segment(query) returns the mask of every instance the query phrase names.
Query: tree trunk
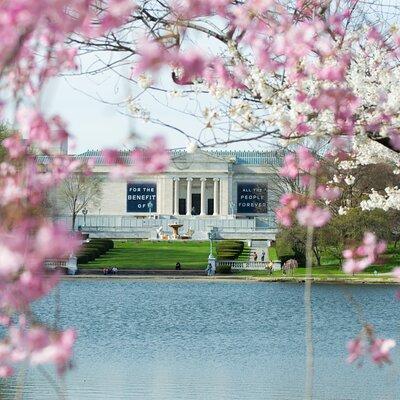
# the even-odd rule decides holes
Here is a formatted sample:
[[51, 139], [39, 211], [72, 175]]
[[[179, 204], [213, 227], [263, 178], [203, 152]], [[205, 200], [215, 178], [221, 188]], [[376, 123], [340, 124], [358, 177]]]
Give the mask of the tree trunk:
[[75, 231], [76, 213], [77, 212], [73, 212], [72, 215], [72, 231]]
[[320, 267], [321, 267], [321, 256], [318, 250], [314, 247], [313, 250], [313, 252], [316, 258], [317, 262], [317, 266]]

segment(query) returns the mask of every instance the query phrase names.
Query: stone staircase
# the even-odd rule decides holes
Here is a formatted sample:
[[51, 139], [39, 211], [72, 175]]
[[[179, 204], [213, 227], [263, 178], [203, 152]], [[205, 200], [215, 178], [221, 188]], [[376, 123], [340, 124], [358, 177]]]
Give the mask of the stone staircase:
[[259, 243], [255, 244], [252, 243], [252, 244], [249, 249], [249, 260], [252, 261], [254, 260], [253, 254], [256, 253], [257, 253], [258, 256], [257, 261], [261, 261], [261, 255], [263, 250], [265, 253], [264, 261], [268, 261], [268, 248], [263, 246], [261, 247]]

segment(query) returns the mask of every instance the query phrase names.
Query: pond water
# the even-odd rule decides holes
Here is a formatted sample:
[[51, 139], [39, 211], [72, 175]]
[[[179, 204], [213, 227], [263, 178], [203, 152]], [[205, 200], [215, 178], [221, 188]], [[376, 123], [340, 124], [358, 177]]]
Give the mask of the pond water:
[[[75, 367], [61, 384], [68, 399], [209, 400], [303, 399], [305, 359], [303, 285], [286, 283], [247, 283], [179, 281], [93, 280], [64, 281], [60, 287], [62, 306], [59, 321], [62, 326], [75, 326], [79, 332], [74, 359]], [[367, 363], [361, 368], [346, 364], [346, 341], [356, 335], [360, 329], [354, 309], [347, 297], [350, 293], [364, 310], [369, 319], [385, 337], [399, 338], [400, 304], [395, 298], [396, 287], [390, 286], [361, 286], [313, 285], [313, 295], [315, 362], [315, 399], [334, 400], [367, 399], [398, 399], [400, 391], [399, 355], [395, 350], [392, 365], [382, 368]], [[22, 399], [56, 399], [57, 395], [51, 383], [36, 370], [28, 372]], [[55, 298], [51, 296], [37, 304], [36, 311], [43, 321], [53, 322]], [[16, 392], [16, 381], [0, 382], [1, 399], [13, 399]]]

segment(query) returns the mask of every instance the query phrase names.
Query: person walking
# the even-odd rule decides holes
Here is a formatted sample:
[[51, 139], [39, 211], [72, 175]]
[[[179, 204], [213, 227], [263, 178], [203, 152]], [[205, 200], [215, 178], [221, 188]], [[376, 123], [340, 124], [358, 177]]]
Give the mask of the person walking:
[[211, 263], [210, 262], [207, 266], [206, 270], [205, 271], [206, 275], [209, 276], [211, 275], [212, 267]]
[[273, 265], [274, 265], [272, 261], [273, 260], [269, 260], [268, 265], [267, 263], [267, 268], [270, 276], [271, 274], [272, 276], [273, 269]]
[[262, 250], [261, 257], [261, 261], [264, 262], [265, 258], [265, 252], [266, 251]]
[[258, 256], [257, 252], [254, 252], [254, 261], [256, 262], [258, 258]]
[[177, 262], [175, 266], [175, 270], [181, 270], [181, 266], [180, 262]]

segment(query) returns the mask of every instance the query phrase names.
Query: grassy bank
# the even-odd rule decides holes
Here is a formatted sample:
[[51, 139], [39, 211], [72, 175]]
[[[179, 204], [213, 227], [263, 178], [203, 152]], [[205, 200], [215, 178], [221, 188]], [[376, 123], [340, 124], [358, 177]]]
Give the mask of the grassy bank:
[[162, 241], [158, 242], [144, 241], [137, 242], [129, 241], [115, 241], [115, 247], [95, 260], [85, 264], [80, 264], [81, 268], [97, 268], [115, 267], [122, 269], [130, 268], [135, 269], [174, 269], [176, 262], [180, 261], [182, 269], [205, 269], [209, 253], [209, 242], [205, 241], [190, 241], [170, 242]]
[[[400, 266], [400, 249], [394, 247], [393, 243], [389, 243], [387, 251], [380, 257], [379, 262], [371, 266], [361, 273], [355, 276], [361, 279], [374, 277], [376, 272], [381, 279], [386, 279], [394, 267]], [[321, 261], [321, 266], [313, 265], [313, 277], [317, 278], [326, 279], [331, 277], [336, 278], [349, 278], [347, 274], [343, 273], [339, 259], [334, 257], [327, 252], [322, 254]], [[248, 275], [257, 277], [259, 276], [263, 277], [267, 276], [267, 273], [263, 271], [253, 271], [249, 272], [239, 272], [244, 276]], [[303, 278], [305, 277], [305, 269], [303, 265], [294, 272], [294, 277]], [[274, 259], [276, 252], [276, 248], [270, 248], [269, 251], [270, 258]], [[274, 272], [274, 276], [282, 276], [282, 271]], [[314, 259], [314, 264], [317, 262]], [[279, 259], [279, 256], [275, 257]], [[350, 277], [353, 279], [356, 277]]]
[[[386, 271], [386, 268], [381, 269], [376, 267], [377, 273], [375, 276], [374, 272], [368, 272], [355, 275], [347, 275], [337, 268], [323, 267], [318, 268], [314, 267], [312, 273], [313, 278], [322, 279], [359, 279], [372, 278], [376, 277], [380, 279], [389, 279], [391, 278], [390, 274]], [[299, 268], [295, 270], [293, 275], [283, 275], [281, 271], [274, 271], [272, 275], [273, 278], [284, 277], [305, 278], [306, 274], [305, 268]], [[268, 278], [270, 275], [265, 271], [243, 271], [235, 273], [236, 276], [247, 276], [264, 278]]]

